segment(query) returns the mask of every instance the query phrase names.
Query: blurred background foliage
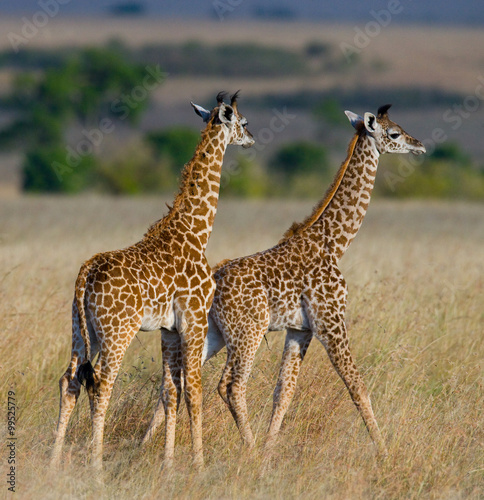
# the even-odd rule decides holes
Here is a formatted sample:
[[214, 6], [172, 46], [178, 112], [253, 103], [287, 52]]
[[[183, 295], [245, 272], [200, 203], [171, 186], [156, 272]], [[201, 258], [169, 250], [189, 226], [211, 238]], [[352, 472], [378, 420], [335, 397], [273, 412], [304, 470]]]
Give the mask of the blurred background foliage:
[[[195, 41], [173, 44], [146, 45], [135, 48], [128, 47], [116, 39], [102, 47], [42, 49], [26, 47], [16, 54], [9, 50], [0, 53], [0, 68], [12, 68], [15, 72], [10, 92], [2, 96], [0, 104], [12, 117], [0, 131], [0, 150], [14, 150], [22, 153], [22, 189], [26, 192], [76, 193], [88, 190], [118, 194], [164, 193], [176, 190], [181, 169], [193, 154], [200, 136], [199, 129], [181, 126], [141, 131], [137, 126], [149, 103], [153, 86], [146, 86], [147, 68], [161, 68], [165, 74], [208, 76], [226, 75], [252, 77], [326, 74], [345, 71], [360, 64], [357, 58], [349, 65], [342, 53], [327, 43], [315, 41], [298, 50], [275, 48], [249, 43], [208, 45]], [[359, 92], [357, 104], [349, 89], [339, 88], [318, 92], [267, 93], [262, 97], [246, 97], [243, 109], [280, 109], [293, 106], [308, 113], [316, 131], [315, 140], [288, 140], [274, 150], [252, 156], [237, 153], [223, 177], [220, 191], [236, 197], [317, 197], [322, 195], [344, 157], [342, 144], [334, 131], [348, 126], [342, 104], [374, 107], [374, 103], [391, 102], [397, 99], [400, 106], [427, 107], [437, 103], [445, 105], [462, 99], [458, 94], [437, 89], [372, 89]], [[416, 197], [484, 199], [484, 169], [462, 151], [458, 143], [443, 143], [414, 166], [400, 156], [389, 155], [375, 186], [375, 195], [399, 198]], [[101, 152], [96, 140], [103, 121], [109, 120], [109, 131], [118, 128], [130, 134], [130, 140], [114, 152]], [[378, 63], [374, 63], [373, 71], [379, 71]]]

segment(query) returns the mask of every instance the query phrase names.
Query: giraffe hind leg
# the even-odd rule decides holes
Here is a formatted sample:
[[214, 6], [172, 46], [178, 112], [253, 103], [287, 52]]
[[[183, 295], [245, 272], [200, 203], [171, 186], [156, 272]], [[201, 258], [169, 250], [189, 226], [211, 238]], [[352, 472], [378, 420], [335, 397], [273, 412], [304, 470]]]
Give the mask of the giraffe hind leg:
[[[125, 317], [123, 323], [115, 328], [111, 324], [108, 319], [96, 334], [96, 338], [103, 339], [100, 349], [99, 356], [94, 367], [94, 385], [87, 387], [91, 406], [92, 433], [92, 444], [91, 463], [93, 467], [99, 471], [102, 469], [103, 442], [105, 418], [115, 380], [117, 376], [125, 353], [132, 339], [139, 330], [141, 319], [137, 317]], [[118, 341], [113, 340], [115, 330], [118, 335]], [[95, 348], [97, 351], [99, 343]], [[92, 357], [96, 355], [93, 352]]]
[[117, 351], [114, 355], [110, 352], [101, 352], [95, 367], [94, 373], [95, 384], [88, 389], [91, 406], [92, 427], [93, 431], [92, 441], [93, 445], [91, 462], [93, 467], [100, 471], [102, 467], [103, 441], [106, 411], [109, 403], [113, 388], [127, 345], [119, 348], [124, 349], [121, 354]]
[[[73, 336], [71, 360], [68, 368], [59, 381], [60, 396], [59, 415], [54, 444], [50, 463], [51, 467], [55, 469], [59, 466], [64, 440], [70, 417], [78, 399], [81, 389], [81, 385], [78, 375], [79, 369], [78, 364], [84, 350], [83, 343], [78, 327], [77, 320], [77, 313], [75, 313], [73, 323]], [[94, 338], [92, 342], [91, 358], [95, 357], [99, 349], [99, 343]], [[88, 390], [90, 399], [92, 413], [92, 395]]]
[[266, 451], [270, 450], [280, 429], [283, 419], [291, 402], [295, 391], [299, 370], [312, 338], [312, 332], [308, 331], [300, 331], [288, 329], [277, 383], [274, 391], [273, 400], [273, 408], [270, 425], [265, 444]]
[[80, 393], [81, 385], [75, 375], [77, 364], [77, 356], [75, 353], [72, 358], [70, 366], [59, 380], [60, 398], [60, 402], [59, 415], [54, 444], [51, 458], [50, 467], [56, 469], [59, 465], [65, 436], [70, 417], [74, 408]]
[[228, 340], [227, 362], [221, 379], [218, 386], [218, 391], [222, 398], [226, 403], [233, 416], [240, 433], [243, 441], [247, 446], [252, 447], [255, 443], [252, 431], [249, 422], [246, 395], [247, 384], [251, 371], [256, 353], [259, 346], [265, 329], [252, 335], [245, 334], [244, 338], [249, 338], [254, 339], [249, 349], [242, 349], [237, 341], [239, 337], [231, 336], [232, 341]]

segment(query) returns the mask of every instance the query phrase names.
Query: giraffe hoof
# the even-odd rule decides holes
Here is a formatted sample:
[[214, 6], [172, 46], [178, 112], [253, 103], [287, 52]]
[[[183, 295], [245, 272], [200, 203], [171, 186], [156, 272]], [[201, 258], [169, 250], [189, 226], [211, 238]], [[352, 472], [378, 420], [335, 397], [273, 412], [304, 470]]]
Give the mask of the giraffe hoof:
[[173, 469], [173, 457], [165, 457], [162, 464], [161, 469], [162, 472], [164, 473], [168, 473], [172, 471]]
[[193, 466], [196, 471], [199, 472], [203, 470], [204, 468], [204, 462], [203, 458], [195, 458], [193, 462]]
[[59, 463], [60, 463], [59, 459], [52, 459], [49, 464], [49, 469], [51, 472], [55, 472], [59, 470]]

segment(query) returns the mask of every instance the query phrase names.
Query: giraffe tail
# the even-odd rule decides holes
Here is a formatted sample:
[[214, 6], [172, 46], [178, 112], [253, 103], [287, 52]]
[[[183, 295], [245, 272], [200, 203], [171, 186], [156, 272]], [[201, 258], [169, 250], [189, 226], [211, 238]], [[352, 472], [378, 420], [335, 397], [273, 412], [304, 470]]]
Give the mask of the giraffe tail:
[[88, 275], [91, 269], [92, 259], [82, 265], [77, 278], [75, 288], [75, 295], [78, 313], [80, 331], [85, 347], [85, 360], [79, 367], [77, 377], [82, 386], [85, 381], [85, 387], [88, 389], [94, 386], [94, 370], [90, 360], [91, 358], [91, 346], [89, 333], [87, 323], [85, 305], [85, 292]]

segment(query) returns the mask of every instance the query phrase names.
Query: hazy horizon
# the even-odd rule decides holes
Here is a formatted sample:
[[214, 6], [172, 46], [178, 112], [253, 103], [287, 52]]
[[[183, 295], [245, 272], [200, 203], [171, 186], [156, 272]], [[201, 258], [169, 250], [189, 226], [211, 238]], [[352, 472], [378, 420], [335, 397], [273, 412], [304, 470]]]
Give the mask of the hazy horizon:
[[62, 4], [56, 0], [18, 0], [1, 3], [0, 14], [11, 16], [29, 16], [42, 9], [42, 6], [57, 4], [59, 16], [111, 16], [115, 7], [139, 8], [141, 13], [135, 17], [149, 16], [151, 17], [217, 19], [224, 20], [235, 19], [246, 20], [263, 19], [324, 22], [359, 22], [373, 19], [372, 13], [390, 9], [399, 10], [392, 20], [398, 24], [459, 25], [478, 26], [484, 24], [484, 3], [473, 0], [449, 1], [434, 1], [422, 3], [396, 0], [375, 0], [370, 5], [356, 0], [343, 0], [338, 3], [322, 3], [304, 0], [297, 3], [286, 1], [266, 0], [262, 2], [255, 0], [215, 0], [194, 2], [190, 0], [182, 0], [163, 2], [156, 0], [130, 1], [122, 0], [108, 0], [94, 3], [88, 0], [63, 0]]

